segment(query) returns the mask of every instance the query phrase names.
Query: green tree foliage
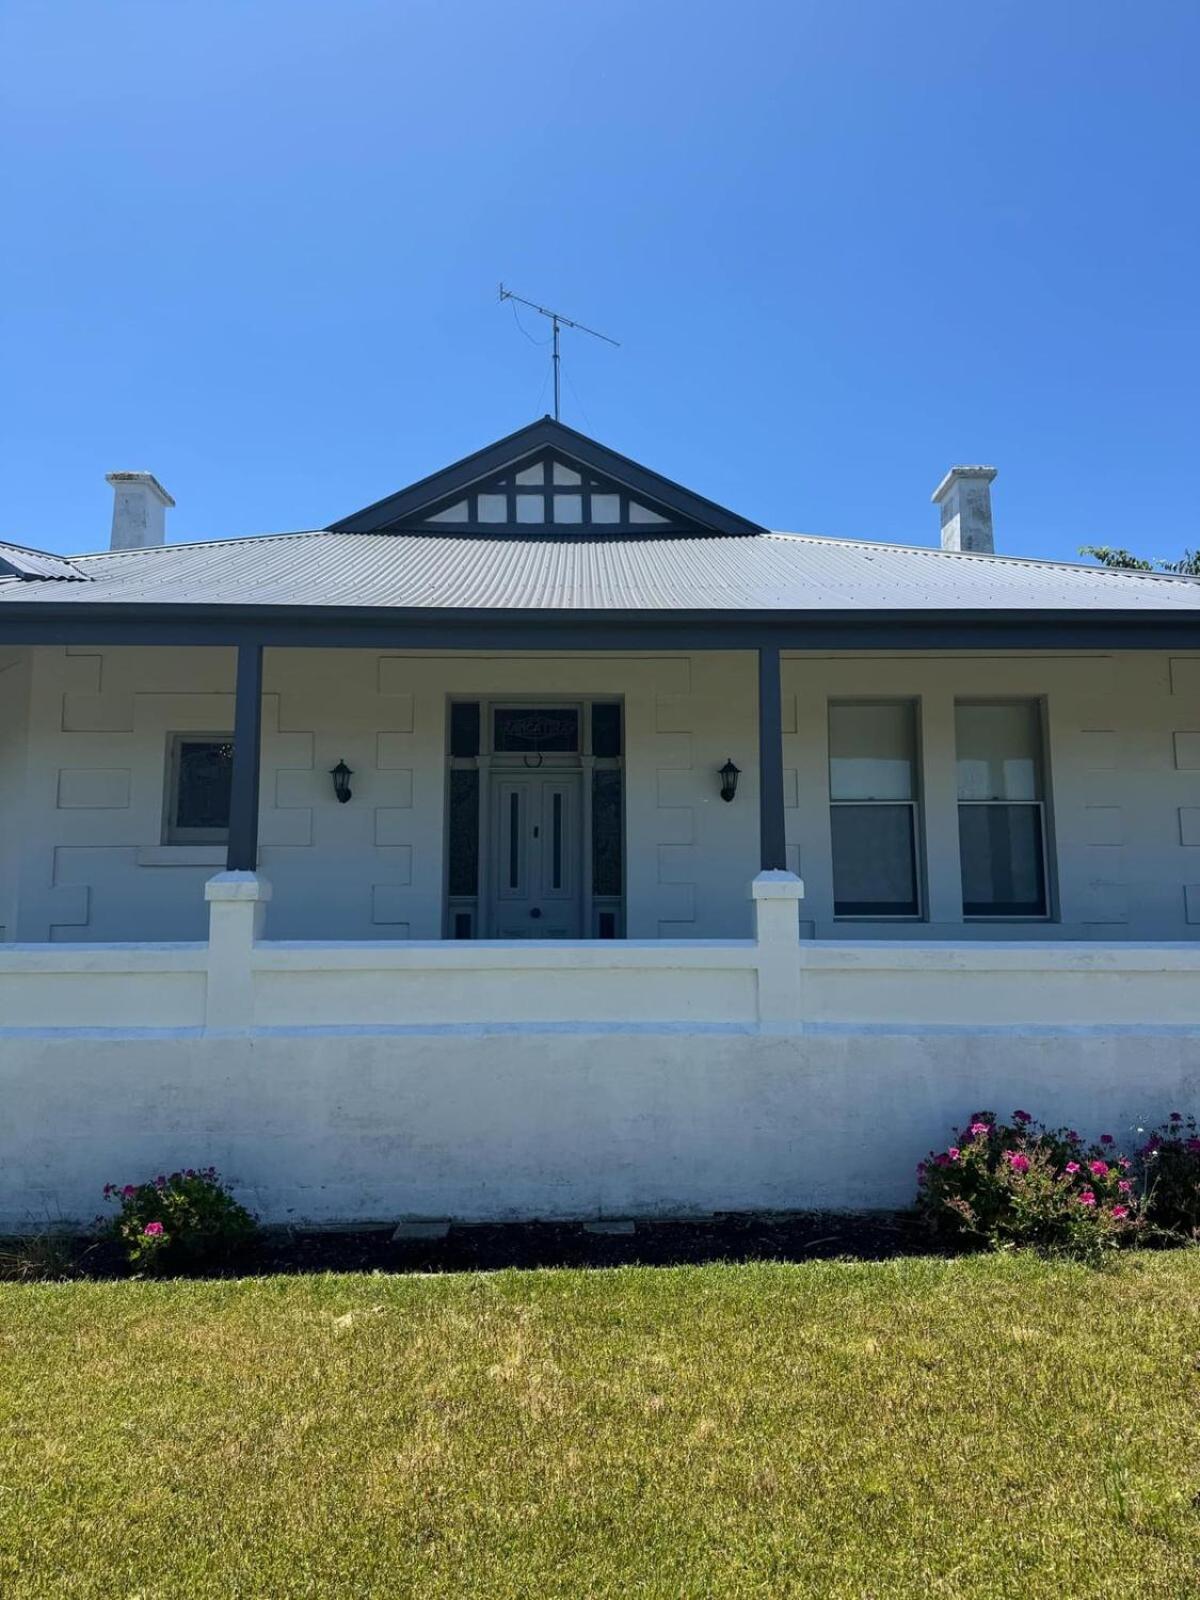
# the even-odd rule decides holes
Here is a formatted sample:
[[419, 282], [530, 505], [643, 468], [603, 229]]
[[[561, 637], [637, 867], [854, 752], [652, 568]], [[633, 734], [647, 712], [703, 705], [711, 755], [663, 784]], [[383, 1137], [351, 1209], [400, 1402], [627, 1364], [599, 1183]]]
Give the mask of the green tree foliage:
[[1185, 549], [1183, 556], [1177, 560], [1147, 559], [1136, 556], [1126, 549], [1117, 547], [1088, 545], [1080, 548], [1080, 554], [1092, 556], [1103, 565], [1112, 569], [1151, 572], [1157, 571], [1188, 576], [1200, 576], [1200, 550]]

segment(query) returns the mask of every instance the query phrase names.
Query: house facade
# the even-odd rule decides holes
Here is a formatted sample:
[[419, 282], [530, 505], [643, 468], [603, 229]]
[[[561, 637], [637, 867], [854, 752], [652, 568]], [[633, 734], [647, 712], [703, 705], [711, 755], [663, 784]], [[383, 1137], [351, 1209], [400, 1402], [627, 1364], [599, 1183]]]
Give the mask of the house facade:
[[[324, 530], [181, 545], [164, 542], [168, 495], [149, 474], [114, 474], [113, 548], [71, 559], [0, 545], [0, 1070], [8, 1089], [0, 1217], [80, 1214], [101, 1125], [109, 1164], [220, 1163], [272, 1217], [560, 1215], [902, 1201], [913, 1161], [974, 1101], [1042, 1099], [1140, 1121], [1195, 1091], [1200, 1005], [1200, 582], [995, 556], [988, 467], [954, 468], [937, 488], [941, 545], [926, 549], [774, 534], [547, 418]], [[846, 1106], [864, 1090], [889, 1107], [887, 1142], [849, 1154]], [[102, 1059], [125, 1089], [116, 1103], [94, 1075]]]

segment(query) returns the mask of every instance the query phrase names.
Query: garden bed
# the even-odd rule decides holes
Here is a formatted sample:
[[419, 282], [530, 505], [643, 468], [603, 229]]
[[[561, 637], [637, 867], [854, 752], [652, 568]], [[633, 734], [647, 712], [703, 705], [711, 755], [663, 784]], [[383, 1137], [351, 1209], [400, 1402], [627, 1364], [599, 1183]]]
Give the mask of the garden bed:
[[[630, 1232], [596, 1232], [583, 1223], [534, 1221], [450, 1226], [445, 1238], [393, 1239], [395, 1224], [343, 1229], [266, 1228], [254, 1244], [223, 1263], [188, 1273], [200, 1277], [291, 1275], [324, 1271], [469, 1272], [509, 1268], [697, 1265], [758, 1260], [801, 1261], [828, 1259], [881, 1260], [903, 1255], [946, 1253], [914, 1212], [858, 1213], [727, 1213], [704, 1218], [638, 1220]], [[44, 1256], [64, 1274], [106, 1279], [128, 1277], [132, 1273], [118, 1245], [87, 1235], [44, 1242]], [[5, 1248], [15, 1260], [29, 1252], [17, 1240]]]

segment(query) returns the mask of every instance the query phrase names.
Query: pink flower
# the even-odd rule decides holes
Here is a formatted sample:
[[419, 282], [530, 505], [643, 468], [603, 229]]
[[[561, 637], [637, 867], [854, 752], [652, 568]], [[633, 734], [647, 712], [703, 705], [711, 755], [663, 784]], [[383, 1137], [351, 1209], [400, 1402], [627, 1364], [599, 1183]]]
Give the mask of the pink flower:
[[1080, 1164], [1074, 1161], [1070, 1161], [1065, 1166], [1065, 1172], [1070, 1175], [1078, 1173], [1080, 1169]]
[[1114, 1219], [1125, 1219], [1128, 1215], [1128, 1207], [1121, 1205], [1113, 1205], [1111, 1213]]
[[992, 1132], [991, 1124], [981, 1121], [975, 1121], [970, 1124], [968, 1132], [971, 1136], [976, 1137], [983, 1135], [988, 1135]]
[[1089, 1189], [1084, 1189], [1077, 1197], [1080, 1204], [1090, 1207], [1096, 1205], [1096, 1198], [1094, 1192]]
[[131, 1184], [126, 1184], [121, 1191], [122, 1198], [127, 1199], [132, 1198], [136, 1193], [136, 1188]]
[[1027, 1124], [1032, 1121], [1032, 1115], [1026, 1111], [1018, 1109], [1013, 1113], [1015, 1121], [1021, 1124]]
[[1186, 1150], [1190, 1153], [1200, 1153], [1200, 1138], [1196, 1137], [1189, 1137], [1185, 1144]]
[[1029, 1158], [1018, 1152], [1010, 1151], [1006, 1153], [1006, 1157], [1013, 1171], [1020, 1174], [1028, 1172], [1030, 1165]]
[[1088, 1170], [1094, 1175], [1099, 1177], [1107, 1175], [1110, 1169], [1107, 1163], [1101, 1160], [1094, 1160], [1088, 1164]]
[[1116, 1164], [1123, 1170], [1129, 1170], [1131, 1163], [1128, 1158], [1121, 1158]]
[[166, 1176], [160, 1173], [154, 1180], [155, 1187], [161, 1189], [165, 1187], [167, 1182]]
[[163, 1224], [157, 1221], [152, 1221], [146, 1225], [143, 1231], [145, 1236], [153, 1237], [157, 1237], [162, 1235], [164, 1231]]
[[110, 1183], [105, 1183], [103, 1191], [105, 1198], [107, 1198], [116, 1192], [116, 1186]]
[[1106, 1146], [1114, 1143], [1114, 1137], [1110, 1134], [1104, 1133], [1100, 1135], [1100, 1143]]
[[928, 1170], [926, 1161], [922, 1161], [917, 1164], [916, 1171], [918, 1178], [924, 1178]]
[[1118, 1184], [1118, 1191], [1124, 1194], [1128, 1194], [1131, 1192], [1132, 1186], [1128, 1180], [1121, 1180]]
[[1078, 1143], [1080, 1139], [1080, 1135], [1077, 1130], [1070, 1129], [1067, 1133], [1067, 1139], [1074, 1143]]
[[951, 1162], [957, 1161], [960, 1156], [960, 1149], [957, 1147], [949, 1147], [948, 1152], [947, 1153]]

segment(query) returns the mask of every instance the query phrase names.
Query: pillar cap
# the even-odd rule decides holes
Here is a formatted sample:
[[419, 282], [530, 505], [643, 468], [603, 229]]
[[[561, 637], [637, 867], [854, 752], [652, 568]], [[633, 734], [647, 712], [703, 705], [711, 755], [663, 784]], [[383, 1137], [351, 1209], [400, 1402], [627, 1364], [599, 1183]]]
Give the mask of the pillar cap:
[[216, 875], [205, 882], [205, 899], [209, 902], [265, 902], [271, 900], [272, 890], [270, 882], [258, 873], [247, 871], [227, 871]]
[[778, 869], [770, 869], [759, 872], [751, 883], [751, 897], [755, 900], [775, 899], [789, 901], [798, 901], [804, 898], [804, 885], [802, 879], [789, 871]]

